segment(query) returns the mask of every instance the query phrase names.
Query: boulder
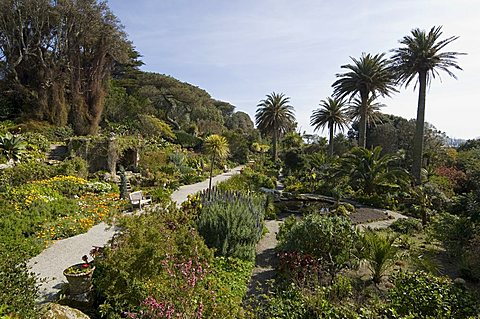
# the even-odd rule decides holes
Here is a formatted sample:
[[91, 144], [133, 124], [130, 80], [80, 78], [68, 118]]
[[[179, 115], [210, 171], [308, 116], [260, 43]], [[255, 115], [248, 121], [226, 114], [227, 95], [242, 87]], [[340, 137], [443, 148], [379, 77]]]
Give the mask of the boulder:
[[453, 284], [464, 286], [466, 285], [466, 281], [462, 278], [459, 277], [457, 278], [453, 281], [455, 283]]
[[42, 312], [41, 319], [89, 319], [91, 318], [79, 310], [66, 306], [54, 303], [49, 303], [42, 307]]

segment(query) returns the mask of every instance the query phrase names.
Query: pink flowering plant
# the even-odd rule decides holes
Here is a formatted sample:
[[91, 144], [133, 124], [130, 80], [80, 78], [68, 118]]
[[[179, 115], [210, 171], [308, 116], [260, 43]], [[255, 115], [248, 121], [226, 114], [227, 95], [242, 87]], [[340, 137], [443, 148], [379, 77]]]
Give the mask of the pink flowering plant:
[[213, 251], [209, 249], [192, 225], [190, 217], [172, 206], [145, 215], [126, 217], [121, 224], [125, 231], [113, 241], [111, 247], [105, 250], [104, 254], [96, 264], [94, 283], [98, 292], [104, 301], [99, 310], [100, 314], [103, 318], [117, 318], [121, 316], [130, 318], [147, 319], [180, 318], [238, 318], [241, 307], [240, 303], [230, 303], [218, 296], [228, 290], [220, 292], [229, 283], [214, 278], [215, 270], [211, 268], [214, 263]]

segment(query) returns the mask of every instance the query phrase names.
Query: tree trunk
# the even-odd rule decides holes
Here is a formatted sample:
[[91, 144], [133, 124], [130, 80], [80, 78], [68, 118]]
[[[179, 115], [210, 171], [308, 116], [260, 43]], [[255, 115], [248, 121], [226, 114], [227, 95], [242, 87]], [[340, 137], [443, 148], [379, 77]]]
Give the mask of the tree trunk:
[[423, 153], [424, 135], [425, 108], [426, 92], [426, 81], [427, 75], [426, 71], [420, 71], [419, 74], [419, 93], [417, 113], [416, 123], [416, 127], [413, 144], [413, 159], [412, 174], [414, 178], [417, 185], [421, 185], [421, 174]]
[[208, 197], [209, 202], [211, 199], [212, 183], [213, 171], [215, 159], [215, 152], [214, 154], [213, 152], [211, 161], [210, 176], [209, 180]]
[[333, 124], [331, 124], [329, 128], [329, 141], [330, 155], [333, 156], [334, 152], [333, 137], [334, 139], [334, 131]]
[[361, 93], [361, 107], [360, 111], [359, 132], [359, 145], [357, 146], [361, 147], [366, 148], [366, 141], [367, 119], [367, 111], [368, 93]]
[[274, 125], [273, 137], [272, 142], [273, 161], [276, 163], [277, 159], [278, 159], [277, 146], [277, 134], [278, 134], [276, 125]]

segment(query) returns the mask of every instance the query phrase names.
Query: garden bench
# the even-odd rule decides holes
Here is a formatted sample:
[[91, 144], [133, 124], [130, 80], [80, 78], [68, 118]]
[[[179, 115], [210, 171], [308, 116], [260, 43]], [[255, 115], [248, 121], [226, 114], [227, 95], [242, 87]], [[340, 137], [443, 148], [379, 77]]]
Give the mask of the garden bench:
[[129, 195], [129, 197], [132, 207], [139, 206], [140, 210], [142, 207], [142, 205], [149, 204], [153, 201], [152, 200], [150, 196], [144, 196], [142, 191], [134, 191], [136, 192], [131, 192]]

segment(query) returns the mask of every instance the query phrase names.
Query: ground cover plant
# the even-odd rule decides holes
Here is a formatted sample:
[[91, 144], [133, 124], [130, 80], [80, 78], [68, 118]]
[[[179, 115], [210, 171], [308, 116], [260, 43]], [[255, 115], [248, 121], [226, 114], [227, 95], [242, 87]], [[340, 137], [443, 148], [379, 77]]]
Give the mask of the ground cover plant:
[[0, 235], [4, 242], [15, 243], [24, 248], [29, 255], [40, 252], [50, 241], [70, 237], [85, 232], [94, 225], [113, 216], [124, 204], [113, 190], [110, 184], [102, 182], [90, 182], [84, 179], [73, 176], [56, 176], [49, 179], [34, 181], [17, 187], [8, 187], [6, 191], [0, 194], [0, 198], [2, 202], [0, 226], [2, 230]]

